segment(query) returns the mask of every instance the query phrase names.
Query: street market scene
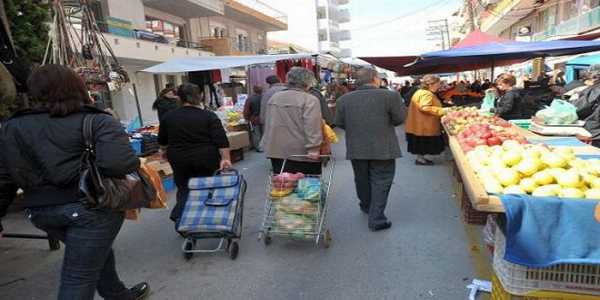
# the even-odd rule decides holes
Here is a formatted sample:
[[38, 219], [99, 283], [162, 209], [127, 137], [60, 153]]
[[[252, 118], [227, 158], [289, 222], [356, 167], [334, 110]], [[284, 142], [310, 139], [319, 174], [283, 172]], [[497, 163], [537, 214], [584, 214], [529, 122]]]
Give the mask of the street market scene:
[[0, 299], [118, 300], [165, 299], [385, 299], [600, 300], [600, 0], [1, 0], [0, 9]]

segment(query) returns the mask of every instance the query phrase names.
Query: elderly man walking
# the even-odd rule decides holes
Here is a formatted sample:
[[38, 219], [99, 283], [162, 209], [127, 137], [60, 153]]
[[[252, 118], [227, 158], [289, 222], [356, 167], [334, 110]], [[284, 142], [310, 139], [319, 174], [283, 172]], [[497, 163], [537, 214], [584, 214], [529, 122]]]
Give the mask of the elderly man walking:
[[360, 209], [369, 215], [368, 227], [373, 231], [383, 230], [391, 227], [391, 223], [384, 214], [388, 197], [395, 174], [395, 159], [401, 157], [401, 152], [395, 128], [404, 122], [406, 115], [406, 108], [399, 93], [379, 88], [380, 80], [375, 69], [365, 68], [357, 72], [356, 77], [359, 88], [340, 97], [337, 103], [336, 125], [346, 131], [347, 159], [351, 160], [354, 172], [357, 194], [360, 201]]

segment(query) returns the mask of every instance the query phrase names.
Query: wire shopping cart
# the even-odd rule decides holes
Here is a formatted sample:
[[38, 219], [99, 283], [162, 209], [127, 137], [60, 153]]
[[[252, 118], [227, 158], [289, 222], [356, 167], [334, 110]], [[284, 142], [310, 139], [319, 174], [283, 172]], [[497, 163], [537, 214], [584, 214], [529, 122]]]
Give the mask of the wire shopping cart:
[[266, 184], [267, 194], [265, 206], [264, 219], [259, 236], [267, 246], [272, 242], [272, 236], [302, 240], [313, 240], [317, 247], [321, 241], [327, 249], [331, 244], [332, 238], [330, 230], [326, 228], [327, 203], [331, 188], [335, 167], [335, 162], [332, 156], [328, 155], [321, 156], [323, 171], [321, 175], [299, 174], [284, 173], [286, 163], [292, 158], [306, 158], [306, 155], [294, 155], [285, 159], [279, 172], [270, 174]]

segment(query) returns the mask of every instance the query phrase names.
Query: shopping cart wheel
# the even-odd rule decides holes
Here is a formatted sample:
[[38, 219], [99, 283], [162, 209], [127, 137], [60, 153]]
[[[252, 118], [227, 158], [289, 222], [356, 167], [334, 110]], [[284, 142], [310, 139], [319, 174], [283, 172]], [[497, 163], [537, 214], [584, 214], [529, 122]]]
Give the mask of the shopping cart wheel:
[[234, 241], [234, 242], [231, 243], [229, 247], [229, 255], [232, 260], [235, 260], [237, 257], [239, 253], [239, 247], [238, 243]]
[[263, 238], [263, 241], [266, 246], [270, 245], [272, 243], [272, 239], [271, 236], [267, 235], [266, 234]]
[[60, 244], [59, 240], [50, 238], [48, 240], [50, 250], [55, 251], [60, 249]]
[[[188, 240], [184, 248], [185, 251], [189, 251], [193, 250], [194, 243], [190, 240]], [[184, 257], [186, 260], [190, 260], [193, 256], [194, 253], [188, 252], [184, 252]]]
[[325, 248], [329, 248], [330, 247], [332, 242], [332, 238], [330, 230], [326, 230], [323, 239], [323, 244]]

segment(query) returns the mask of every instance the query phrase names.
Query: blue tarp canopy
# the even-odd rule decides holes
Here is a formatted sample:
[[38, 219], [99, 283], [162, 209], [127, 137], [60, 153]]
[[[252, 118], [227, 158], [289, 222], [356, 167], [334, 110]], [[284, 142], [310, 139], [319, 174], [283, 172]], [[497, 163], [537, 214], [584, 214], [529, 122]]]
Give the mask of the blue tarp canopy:
[[580, 56], [570, 60], [565, 64], [569, 65], [580, 65], [589, 66], [597, 64], [600, 64], [600, 54], [596, 54], [598, 55], [588, 55]]
[[423, 54], [413, 63], [406, 65], [406, 67], [411, 74], [442, 73], [447, 72], [456, 72], [474, 70], [506, 65], [522, 62], [531, 59], [539, 57], [572, 55], [596, 51], [600, 51], [600, 41], [577, 41], [558, 40], [554, 41], [530, 42], [494, 42], [486, 44], [461, 48], [455, 48], [448, 50], [431, 52]]

